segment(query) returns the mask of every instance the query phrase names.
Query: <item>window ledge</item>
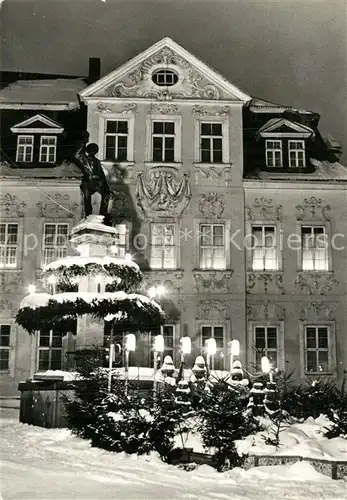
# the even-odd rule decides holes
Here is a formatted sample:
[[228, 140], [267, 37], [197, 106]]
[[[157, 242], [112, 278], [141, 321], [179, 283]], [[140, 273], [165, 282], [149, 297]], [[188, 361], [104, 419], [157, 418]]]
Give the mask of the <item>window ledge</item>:
[[313, 377], [321, 376], [325, 376], [323, 377], [330, 376], [336, 376], [336, 372], [332, 371], [326, 371], [310, 372], [306, 372], [305, 370], [305, 376], [315, 376]]
[[332, 270], [297, 270], [298, 273], [307, 274], [334, 274], [334, 271]]
[[167, 162], [163, 161], [161, 162], [144, 162], [144, 165], [150, 167], [178, 167], [183, 165], [183, 163], [181, 162]]
[[224, 269], [218, 268], [195, 268], [197, 269], [193, 269], [194, 274], [196, 272], [233, 272], [233, 269], [229, 268], [222, 268]]
[[132, 166], [135, 164], [135, 161], [126, 161], [108, 160], [101, 160], [102, 163], [108, 166], [119, 166], [123, 167]]
[[3, 369], [5, 370], [0, 370], [0, 375], [3, 375], [10, 374], [10, 369]]
[[280, 273], [283, 273], [283, 269], [276, 269], [278, 270], [270, 269], [272, 270], [267, 269], [261, 270], [257, 269], [257, 270], [252, 269], [248, 269], [248, 271], [249, 273], [260, 274]]
[[215, 167], [219, 168], [228, 167], [232, 166], [232, 163], [230, 162], [217, 163], [215, 162], [194, 162], [193, 165], [195, 167]]

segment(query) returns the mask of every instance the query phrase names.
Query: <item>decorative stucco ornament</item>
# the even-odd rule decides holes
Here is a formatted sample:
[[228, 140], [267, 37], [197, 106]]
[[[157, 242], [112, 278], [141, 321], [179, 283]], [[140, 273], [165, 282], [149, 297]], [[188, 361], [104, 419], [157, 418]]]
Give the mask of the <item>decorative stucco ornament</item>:
[[151, 169], [150, 174], [150, 179], [146, 182], [144, 178], [144, 173], [141, 171], [138, 175], [137, 190], [136, 195], [138, 205], [145, 217], [157, 217], [180, 216], [188, 205], [191, 198], [191, 191], [188, 179], [189, 176], [187, 172], [183, 173], [183, 179], [179, 180], [177, 170], [168, 168]]

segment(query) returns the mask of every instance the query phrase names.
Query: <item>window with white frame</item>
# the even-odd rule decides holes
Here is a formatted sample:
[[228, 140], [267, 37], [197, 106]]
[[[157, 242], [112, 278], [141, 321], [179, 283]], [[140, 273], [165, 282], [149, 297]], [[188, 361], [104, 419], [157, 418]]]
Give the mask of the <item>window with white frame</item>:
[[9, 370], [10, 346], [11, 325], [5, 324], [1, 324], [0, 327], [0, 371], [5, 371]]
[[17, 139], [16, 161], [19, 162], [32, 162], [33, 160], [33, 156], [34, 136], [32, 135], [19, 135]]
[[278, 353], [277, 326], [254, 326], [254, 339], [256, 358], [256, 370], [259, 371], [261, 370], [261, 357], [266, 356], [269, 360], [273, 368], [277, 367], [278, 359]]
[[151, 235], [150, 258], [150, 267], [153, 269], [174, 269], [176, 266], [176, 252], [175, 229], [175, 225], [166, 223], [151, 223]]
[[203, 163], [223, 163], [223, 136], [222, 123], [200, 123], [200, 161]]
[[302, 226], [301, 231], [302, 264], [302, 270], [328, 271], [328, 242], [325, 227], [311, 226]]
[[48, 331], [40, 331], [39, 334], [38, 346], [37, 367], [38, 371], [55, 370], [62, 370], [63, 351], [62, 342], [62, 337], [61, 333], [55, 335], [53, 330]]
[[205, 354], [206, 342], [209, 338], [214, 338], [216, 342], [216, 355], [212, 356], [211, 363], [211, 369], [218, 370], [223, 370], [224, 366], [224, 347], [225, 343], [224, 336], [224, 326], [218, 325], [201, 325], [201, 340], [202, 354]]
[[330, 372], [329, 359], [329, 350], [330, 340], [329, 336], [330, 332], [327, 326], [307, 326], [305, 328], [305, 372]]
[[112, 161], [116, 160], [119, 161], [127, 161], [128, 159], [129, 124], [127, 120], [107, 120], [106, 124], [105, 143], [105, 159]]
[[50, 163], [54, 163], [56, 160], [57, 136], [41, 136], [40, 144], [40, 148], [39, 161], [41, 162]]
[[302, 140], [290, 140], [288, 143], [288, 148], [289, 166], [292, 167], [305, 167], [305, 142]]
[[171, 70], [167, 69], [159, 69], [161, 70], [156, 70], [152, 75], [152, 82], [159, 86], [171, 86], [175, 85], [178, 81], [179, 77], [178, 78], [178, 74]]
[[200, 266], [201, 269], [225, 269], [226, 267], [225, 229], [224, 224], [200, 224], [200, 240], [199, 242], [200, 246], [199, 250]]
[[275, 226], [252, 226], [252, 270], [277, 270], [279, 265], [278, 262], [278, 247], [276, 237], [276, 230]]
[[280, 140], [266, 140], [266, 166], [269, 167], [281, 167], [283, 166], [282, 151], [282, 141]]
[[165, 162], [175, 162], [175, 125], [176, 125], [174, 121], [152, 121], [152, 161]]
[[0, 268], [17, 268], [18, 252], [18, 224], [12, 223], [0, 223]]
[[44, 225], [43, 246], [43, 266], [48, 264], [55, 260], [65, 257], [67, 254], [68, 238], [68, 234], [69, 228], [68, 224], [62, 223], [47, 223]]

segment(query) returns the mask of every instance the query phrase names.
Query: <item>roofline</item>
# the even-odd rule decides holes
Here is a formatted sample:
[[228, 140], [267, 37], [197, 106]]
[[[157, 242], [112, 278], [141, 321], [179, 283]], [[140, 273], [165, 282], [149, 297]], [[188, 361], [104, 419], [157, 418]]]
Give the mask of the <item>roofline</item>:
[[120, 78], [143, 61], [143, 59], [154, 55], [157, 51], [166, 46], [177, 52], [180, 56], [189, 60], [193, 60], [198, 67], [202, 65], [207, 69], [209, 73], [208, 77], [220, 86], [224, 87], [224, 89], [233, 94], [246, 104], [251, 101], [251, 96], [242, 91], [230, 82], [222, 75], [185, 49], [169, 37], [165, 37], [135, 56], [107, 75], [103, 77], [91, 85], [79, 92], [79, 95], [83, 101], [87, 97], [101, 89], [113, 81], [115, 77]]
[[21, 109], [40, 110], [45, 109], [54, 111], [55, 110], [74, 110], [80, 108], [80, 102], [56, 103], [36, 103], [14, 102], [5, 102], [0, 101], [0, 109]]

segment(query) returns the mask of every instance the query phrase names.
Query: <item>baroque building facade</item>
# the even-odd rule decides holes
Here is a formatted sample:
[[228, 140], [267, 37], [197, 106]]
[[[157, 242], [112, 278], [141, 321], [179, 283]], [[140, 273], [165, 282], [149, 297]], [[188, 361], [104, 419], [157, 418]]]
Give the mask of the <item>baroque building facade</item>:
[[[110, 210], [113, 225], [126, 225], [127, 249], [143, 270], [147, 289], [163, 284], [165, 292], [160, 301], [167, 315], [167, 322], [162, 328], [166, 344], [166, 353], [179, 361], [179, 338], [185, 335], [191, 336], [193, 349], [188, 366], [196, 355], [203, 354], [206, 338], [216, 338], [217, 352], [213, 360], [213, 369], [229, 369], [230, 340], [237, 338], [241, 346], [240, 358], [251, 373], [260, 369], [260, 356], [267, 355], [275, 367], [294, 372], [298, 379], [328, 375], [341, 379], [347, 366], [346, 332], [347, 306], [346, 236], [347, 232], [347, 170], [338, 163], [337, 151], [327, 145], [318, 130], [319, 115], [278, 105], [249, 96], [170, 39], [165, 38], [119, 68], [78, 91], [80, 103], [79, 116], [86, 114], [85, 125], [90, 141], [99, 144], [99, 155], [112, 191]], [[13, 217], [20, 217], [34, 228], [43, 216], [34, 211], [49, 203], [45, 192], [66, 194], [69, 185], [71, 224], [82, 215], [78, 175], [43, 180], [49, 166], [35, 170], [36, 182], [43, 188], [31, 187], [18, 160], [27, 154], [26, 144], [17, 140], [16, 157], [7, 169], [8, 195], [25, 204], [24, 216], [6, 215], [1, 222], [8, 242]], [[8, 349], [9, 369], [3, 364], [2, 374], [16, 383], [29, 373], [30, 337], [13, 323], [13, 314], [2, 325], [12, 324], [14, 332]], [[10, 269], [3, 265], [2, 274], [6, 282], [15, 272], [20, 281], [14, 290], [13, 311], [25, 292], [22, 286], [34, 280], [42, 249], [30, 258], [24, 254], [20, 264]], [[152, 332], [140, 340], [138, 364], [150, 366]], [[30, 122], [14, 123], [11, 130], [12, 138], [18, 129], [38, 125]], [[57, 224], [64, 222], [60, 212], [53, 221]], [[21, 228], [18, 234], [26, 235], [29, 229]], [[58, 128], [59, 122], [46, 124]], [[37, 230], [41, 239], [45, 229]]]

